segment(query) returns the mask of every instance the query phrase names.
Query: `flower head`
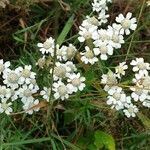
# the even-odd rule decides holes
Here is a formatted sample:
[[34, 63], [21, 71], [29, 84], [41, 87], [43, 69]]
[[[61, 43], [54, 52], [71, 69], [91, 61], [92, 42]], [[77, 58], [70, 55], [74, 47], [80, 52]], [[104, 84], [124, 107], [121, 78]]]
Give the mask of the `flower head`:
[[72, 74], [70, 75], [68, 80], [66, 80], [70, 83], [67, 85], [71, 88], [69, 89], [73, 91], [73, 92], [77, 92], [78, 90], [82, 91], [84, 89], [85, 85], [83, 82], [85, 81], [85, 77], [81, 77], [80, 73], [76, 73], [78, 74]]
[[91, 63], [89, 64], [93, 64], [98, 61], [98, 60], [97, 56], [96, 58], [92, 50], [90, 50], [90, 49], [87, 45], [85, 48], [86, 51], [83, 53], [84, 52], [79, 53], [81, 54], [81, 61], [85, 63], [86, 64]]
[[46, 54], [53, 54], [54, 52], [55, 44], [55, 40], [51, 37], [47, 39], [46, 40], [44, 43], [38, 43], [37, 45], [40, 49], [40, 50], [43, 55]]
[[11, 108], [12, 102], [8, 102], [6, 99], [2, 99], [0, 103], [0, 113], [3, 113], [4, 112], [8, 115], [14, 110]]
[[132, 18], [131, 20], [132, 14], [133, 13], [128, 12], [125, 18], [123, 15], [124, 14], [120, 14], [117, 18], [116, 16], [116, 22], [120, 23], [120, 24], [122, 27], [120, 32], [123, 34], [126, 33], [124, 34], [129, 35], [130, 34], [130, 30], [135, 30], [137, 26], [136, 22], [136, 18]]
[[123, 63], [119, 63], [119, 66], [115, 67], [116, 74], [118, 78], [121, 78], [121, 75], [125, 75], [125, 70], [128, 69], [128, 65], [127, 67], [126, 62], [121, 62]]
[[127, 104], [125, 105], [125, 109], [123, 111], [125, 115], [129, 118], [131, 117], [135, 117], [137, 112], [138, 112], [138, 109], [136, 105], [134, 105], [131, 103], [132, 104]]
[[68, 99], [69, 98], [69, 94], [71, 93], [69, 88], [67, 84], [66, 86], [62, 81], [59, 80], [58, 82], [54, 82], [53, 85], [53, 90], [55, 93], [54, 92], [54, 97], [55, 99], [59, 99], [60, 97], [61, 100]]

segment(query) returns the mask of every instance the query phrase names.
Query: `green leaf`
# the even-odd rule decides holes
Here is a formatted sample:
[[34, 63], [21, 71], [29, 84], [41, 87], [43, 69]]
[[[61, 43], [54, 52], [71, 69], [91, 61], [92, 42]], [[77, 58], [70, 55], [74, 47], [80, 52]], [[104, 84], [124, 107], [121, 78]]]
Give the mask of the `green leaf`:
[[141, 113], [138, 113], [137, 115], [138, 117], [142, 122], [145, 127], [145, 128], [150, 129], [150, 119]]
[[61, 45], [64, 41], [67, 35], [72, 27], [74, 18], [74, 15], [72, 15], [69, 19], [65, 25], [65, 26], [62, 31], [57, 40], [57, 44]]
[[94, 144], [90, 144], [88, 147], [88, 150], [97, 150], [97, 148]]
[[98, 131], [95, 132], [95, 142], [94, 143], [97, 148], [100, 149], [104, 147], [108, 149], [109, 150], [115, 150], [115, 143], [114, 139], [111, 135], [104, 132], [98, 130]]

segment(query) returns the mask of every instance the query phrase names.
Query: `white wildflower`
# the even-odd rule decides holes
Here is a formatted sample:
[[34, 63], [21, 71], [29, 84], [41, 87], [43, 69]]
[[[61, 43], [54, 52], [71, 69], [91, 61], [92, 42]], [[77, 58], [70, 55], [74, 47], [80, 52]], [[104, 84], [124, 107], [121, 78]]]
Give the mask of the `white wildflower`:
[[100, 20], [99, 22], [100, 26], [103, 22], [104, 24], [107, 23], [109, 15], [110, 14], [106, 14], [105, 10], [103, 10], [99, 13], [98, 18]]
[[25, 83], [26, 84], [30, 84], [32, 79], [36, 79], [35, 78], [36, 73], [31, 71], [32, 67], [31, 65], [25, 65], [23, 69], [23, 67], [19, 67], [19, 68], [21, 75], [19, 79], [19, 84], [21, 84], [21, 85]]
[[79, 35], [78, 39], [80, 42], [84, 42], [84, 41], [92, 38], [93, 31], [94, 33], [97, 29], [97, 26], [91, 25], [89, 26], [91, 27], [86, 28], [82, 26], [79, 27], [80, 31], [79, 30]]
[[43, 98], [44, 99], [48, 102], [49, 102], [51, 92], [51, 88], [44, 87], [42, 91], [41, 90], [40, 94]]
[[89, 17], [91, 16], [86, 16], [86, 17], [85, 21], [84, 19], [81, 26], [88, 28], [93, 25], [95, 26], [99, 26], [100, 25], [98, 20], [95, 16]]
[[123, 111], [125, 115], [129, 118], [131, 117], [135, 117], [137, 112], [138, 112], [138, 109], [136, 105], [134, 105], [131, 103], [132, 104], [127, 104], [125, 105], [125, 109]]
[[71, 44], [70, 43], [68, 47], [67, 47], [65, 55], [62, 56], [64, 61], [68, 60], [72, 60], [74, 57], [77, 51], [77, 50], [75, 46]]
[[71, 92], [69, 89], [68, 85], [66, 85], [62, 82], [59, 80], [58, 82], [54, 82], [53, 85], [53, 90], [55, 93], [54, 92], [54, 97], [55, 99], [59, 99], [60, 98], [62, 100], [70, 98], [69, 97], [69, 95]]
[[109, 34], [108, 30], [104, 29], [99, 29], [101, 30], [95, 30], [92, 35], [92, 39], [96, 41], [93, 42], [96, 47], [100, 46], [101, 41], [102, 42], [109, 43], [111, 38], [110, 33]]
[[[131, 103], [131, 97], [130, 96], [126, 96], [126, 94], [121, 90], [123, 89], [119, 87], [115, 89], [113, 93], [108, 96], [107, 104], [112, 106], [111, 107], [111, 108], [115, 108], [117, 110], [123, 109], [124, 107], [124, 105]], [[110, 94], [110, 91], [109, 92]]]
[[146, 100], [143, 101], [142, 105], [148, 108], [150, 108], [150, 96], [148, 96]]
[[7, 86], [1, 86], [0, 84], [0, 98], [3, 99], [9, 99], [11, 96], [11, 89], [7, 88], [5, 87]]
[[[70, 74], [77, 71], [77, 67], [76, 69], [75, 63], [74, 65], [72, 61], [68, 61], [64, 64], [67, 66], [67, 72]], [[68, 76], [68, 75], [67, 74], [67, 76]]]
[[[60, 48], [58, 44], [56, 46], [56, 56], [59, 61], [62, 61], [65, 55], [66, 57], [67, 54], [67, 46], [64, 46], [64, 45]], [[52, 56], [53, 56], [53, 55], [52, 54]]]
[[113, 45], [111, 46], [117, 49], [122, 47], [120, 46], [124, 43], [124, 39], [123, 35], [120, 34], [120, 32], [111, 26], [108, 26], [108, 30], [107, 30], [110, 36], [110, 38], [111, 40], [109, 41], [110, 45]]
[[[53, 77], [55, 81], [59, 79], [62, 79], [67, 77], [67, 73], [71, 70], [70, 67], [69, 67], [65, 64], [58, 62], [56, 62], [55, 65], [56, 65], [54, 69], [54, 72]], [[52, 69], [51, 68], [50, 73], [52, 73]]]
[[44, 54], [48, 54], [48, 53], [52, 55], [54, 52], [55, 44], [55, 40], [51, 37], [49, 38], [43, 43], [38, 43], [37, 45], [40, 49], [41, 52], [44, 56]]
[[147, 100], [148, 94], [149, 91], [144, 89], [143, 90], [143, 86], [136, 86], [134, 87], [129, 88], [134, 92], [131, 93], [131, 97], [135, 100], [133, 101], [138, 101], [139, 99], [142, 103], [146, 98]]
[[25, 104], [24, 102], [23, 108], [26, 112], [28, 114], [32, 115], [34, 111], [39, 111], [40, 107], [36, 106], [39, 104], [39, 100], [37, 98], [35, 101], [33, 97], [32, 99], [28, 99], [26, 102]]
[[111, 71], [110, 70], [107, 74], [103, 74], [102, 76], [101, 83], [105, 85], [104, 88], [105, 91], [109, 92], [109, 90], [112, 90], [112, 87], [116, 87], [116, 86], [118, 82], [116, 78], [116, 74], [115, 74]]
[[140, 78], [144, 75], [148, 76], [146, 75], [148, 75], [148, 70], [150, 70], [150, 64], [149, 63], [145, 63], [143, 58], [136, 58], [136, 60], [132, 60], [130, 64], [134, 67], [133, 68], [132, 70], [135, 72], [139, 72], [136, 74], [134, 74], [138, 77], [136, 78]]
[[90, 50], [90, 49], [87, 45], [85, 48], [86, 51], [83, 53], [84, 52], [79, 53], [83, 56], [81, 56], [81, 61], [85, 63], [86, 64], [91, 63], [89, 64], [93, 64], [98, 61], [98, 58], [94, 56], [94, 54], [92, 50]]
[[20, 92], [18, 90], [12, 89], [10, 90], [11, 94], [11, 101], [14, 101], [18, 99], [19, 95]]
[[2, 99], [0, 103], [0, 113], [4, 113], [3, 112], [7, 114], [8, 116], [11, 112], [12, 114], [13, 109], [11, 107], [12, 103], [11, 102], [7, 102], [7, 100], [6, 99]]
[[123, 15], [124, 14], [120, 14], [117, 18], [116, 16], [116, 22], [120, 23], [122, 27], [120, 33], [122, 34], [126, 33], [124, 34], [128, 35], [130, 34], [130, 29], [133, 30], [135, 30], [137, 26], [136, 22], [136, 18], [132, 18], [131, 20], [132, 14], [131, 12], [128, 12], [125, 18]]
[[105, 42], [99, 42], [99, 45], [97, 45], [98, 47], [93, 49], [94, 53], [96, 56], [100, 55], [101, 60], [107, 60], [108, 59], [108, 55], [113, 55], [113, 50], [112, 46], [108, 44]]
[[76, 73], [78, 74], [72, 74], [70, 75], [68, 80], [66, 80], [70, 83], [68, 85], [70, 89], [71, 90], [73, 91], [71, 92], [77, 92], [78, 90], [82, 91], [84, 89], [85, 85], [85, 83], [82, 83], [85, 81], [85, 77], [81, 77], [80, 73]]
[[18, 91], [19, 91], [19, 97], [20, 97], [22, 102], [25, 103], [26, 103], [26, 101], [33, 98], [33, 94], [37, 93], [37, 89], [33, 89], [31, 88], [27, 85], [23, 85]]
[[6, 68], [3, 74], [3, 79], [4, 79], [3, 83], [7, 85], [7, 87], [12, 87], [10, 88], [15, 89], [19, 87], [18, 83], [19, 84], [20, 75], [20, 71], [17, 67], [15, 70], [7, 69]]
[[127, 67], [126, 62], [121, 62], [123, 63], [119, 63], [119, 66], [115, 67], [116, 74], [118, 78], [121, 78], [121, 75], [125, 75], [125, 70], [128, 69], [128, 65]]
[[0, 61], [0, 75], [6, 68], [7, 70], [10, 65], [10, 62], [9, 61], [5, 62], [4, 62], [2, 58]]

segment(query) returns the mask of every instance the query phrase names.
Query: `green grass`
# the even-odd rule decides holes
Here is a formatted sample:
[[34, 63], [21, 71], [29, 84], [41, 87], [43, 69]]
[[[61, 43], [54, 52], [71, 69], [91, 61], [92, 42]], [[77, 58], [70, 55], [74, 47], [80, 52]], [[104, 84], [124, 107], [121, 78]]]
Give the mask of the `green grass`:
[[[105, 73], [116, 65], [119, 61], [126, 60], [128, 61], [136, 57], [142, 57], [146, 59], [146, 61], [150, 62], [150, 42], [149, 38], [150, 14], [148, 9], [144, 0], [140, 2], [135, 0], [136, 1], [127, 0], [124, 4], [124, 6], [120, 6], [117, 2], [110, 7], [110, 18], [125, 11], [126, 5], [138, 19], [138, 29], [130, 36], [126, 38], [126, 42], [120, 51], [115, 51], [115, 55], [106, 62], [100, 62], [91, 67], [88, 67], [88, 70], [84, 70], [85, 66], [76, 60], [78, 66], [87, 80], [86, 82], [87, 86], [83, 92], [80, 92], [65, 101], [57, 101], [50, 103], [50, 107], [44, 107], [38, 112], [31, 116], [24, 114], [20, 114], [9, 116], [0, 113], [0, 150], [63, 150], [96, 150], [95, 144], [100, 150], [104, 145], [106, 149], [114, 150], [113, 145], [115, 141], [116, 150], [150, 150], [150, 130], [149, 109], [143, 109], [141, 114], [136, 118], [130, 119], [125, 118], [123, 114], [110, 109], [110, 107], [106, 105], [106, 94], [102, 89], [101, 85], [97, 84], [99, 82], [101, 74]], [[11, 36], [14, 46], [7, 51], [13, 49], [16, 55], [13, 59], [14, 66], [28, 64], [32, 64], [35, 72], [36, 69], [38, 81], [40, 86], [46, 85], [50, 85], [51, 81], [47, 82], [46, 77], [48, 73], [37, 69], [35, 64], [39, 58], [40, 54], [36, 45], [40, 41], [44, 41], [47, 37], [52, 36], [56, 38], [58, 44], [67, 44], [70, 42], [75, 43], [81, 51], [84, 45], [80, 46], [77, 40], [77, 36], [78, 30], [77, 26], [81, 23], [83, 18], [91, 11], [89, 0], [65, 0], [62, 6], [59, 1], [55, 0], [45, 4], [39, 3], [31, 3], [30, 10], [23, 20], [25, 26], [18, 26], [17, 28]], [[102, 139], [98, 141], [99, 136], [107, 140], [109, 139], [109, 143], [102, 142]], [[131, 76], [129, 71], [125, 82], [129, 82]], [[70, 10], [68, 12], [65, 8], [69, 6]], [[16, 110], [18, 108], [16, 104]]]

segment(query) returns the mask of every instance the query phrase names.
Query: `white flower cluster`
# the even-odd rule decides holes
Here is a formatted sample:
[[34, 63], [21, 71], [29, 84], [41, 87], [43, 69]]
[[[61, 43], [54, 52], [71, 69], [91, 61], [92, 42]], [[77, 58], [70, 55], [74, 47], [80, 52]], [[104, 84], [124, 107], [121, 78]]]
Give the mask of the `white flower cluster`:
[[126, 16], [124, 18], [123, 14], [119, 14], [116, 18], [116, 23], [114, 23], [110, 26], [109, 24], [106, 29], [101, 28], [101, 24], [107, 22], [107, 19], [109, 15], [106, 15], [106, 10], [108, 10], [108, 8], [106, 4], [112, 0], [95, 0], [92, 4], [93, 8], [93, 11], [95, 11], [100, 15], [98, 16], [91, 16], [93, 17], [87, 16], [86, 18], [79, 27], [80, 30], [78, 40], [81, 42], [85, 42], [86, 46], [85, 47], [85, 52], [81, 52], [81, 60], [86, 64], [93, 64], [98, 61], [99, 56], [101, 60], [107, 60], [109, 56], [113, 55], [114, 49], [119, 49], [124, 42], [124, 35], [128, 35], [130, 34], [130, 30], [135, 30], [137, 26], [136, 22], [136, 18], [130, 18], [132, 17], [132, 13], [128, 12]]
[[2, 77], [3, 81], [3, 85], [0, 85], [0, 113], [6, 112], [4, 113], [9, 114], [12, 112], [13, 112], [12, 106], [15, 101], [19, 100], [21, 101], [23, 105], [22, 107], [25, 111], [26, 113], [31, 114], [32, 114], [34, 109], [34, 111], [38, 111], [38, 108], [33, 109], [29, 109], [32, 108], [36, 103], [36, 105], [40, 102], [32, 96], [35, 92], [36, 94], [39, 89], [35, 79], [36, 73], [32, 72], [31, 69], [32, 69], [31, 65], [26, 65], [23, 67], [19, 67], [15, 69], [14, 70], [10, 69], [10, 63], [9, 61], [5, 62], [1, 59], [0, 62], [0, 73]]
[[[33, 111], [38, 111], [40, 103], [39, 99], [41, 97], [48, 102], [52, 97], [56, 100], [60, 99], [63, 100], [68, 99], [70, 95], [83, 90], [85, 86], [85, 78], [78, 71], [76, 66], [73, 62], [77, 49], [73, 44], [63, 45], [62, 46], [58, 45], [52, 37], [49, 37], [45, 42], [36, 44], [43, 57], [38, 60], [37, 65], [42, 69], [47, 72], [47, 80], [51, 80], [47, 84], [47, 86], [41, 87], [43, 89], [41, 91], [36, 80], [36, 73], [32, 71], [32, 65], [26, 65], [23, 67], [20, 66], [15, 69], [11, 69], [9, 60], [7, 63], [0, 59], [0, 75], [2, 79], [0, 87], [0, 113], [4, 113], [9, 114], [13, 112], [13, 104], [19, 101], [22, 103], [22, 107], [25, 112], [29, 114], [33, 114]], [[108, 10], [107, 3], [111, 3], [113, 0], [93, 0], [92, 6], [94, 14], [96, 11], [96, 15], [90, 16], [86, 16], [86, 18], [79, 27], [80, 30], [78, 40], [85, 45], [83, 52], [80, 52], [81, 60], [83, 62], [86, 64], [94, 64], [99, 61], [99, 57], [102, 60], [107, 60], [109, 56], [113, 55], [115, 49], [120, 49], [124, 42], [124, 36], [129, 35], [131, 30], [135, 30], [137, 26], [136, 22], [136, 18], [132, 18], [132, 13], [128, 12], [125, 17], [123, 14], [119, 14], [116, 18], [116, 22], [111, 25], [106, 26], [106, 28], [102, 28], [103, 23], [107, 23], [109, 15], [106, 13]], [[130, 64], [133, 68], [134, 77], [132, 81], [132, 86], [121, 84], [121, 80], [123, 76], [125, 76], [128, 67], [125, 62], [120, 63], [115, 69], [115, 74], [110, 70], [107, 74], [103, 74], [102, 77], [101, 83], [105, 85], [104, 89], [108, 94], [107, 100], [107, 104], [111, 106], [111, 108], [119, 111], [122, 110], [124, 114], [128, 117], [135, 117], [139, 110], [136, 104], [140, 104], [146, 107], [150, 108], [150, 76], [148, 71], [150, 70], [150, 63], [145, 63], [143, 58], [137, 58], [134, 60], [132, 60]], [[126, 93], [122, 88], [125, 86], [125, 88], [129, 87], [130, 92]], [[51, 81], [51, 85], [49, 85]]]
[[[42, 54], [48, 54], [48, 56], [53, 57], [54, 57], [54, 51], [56, 51], [56, 60], [55, 65], [53, 70], [51, 67], [50, 72], [50, 74], [53, 74], [53, 78], [52, 93], [55, 99], [60, 99], [62, 100], [67, 99], [70, 97], [68, 96], [72, 94], [75, 92], [84, 90], [85, 84], [84, 85], [85, 78], [81, 76], [81, 74], [77, 72], [77, 69], [74, 63], [71, 61], [74, 57], [76, 53], [77, 49], [71, 44], [70, 43], [68, 47], [64, 45], [60, 47], [59, 45], [55, 45], [54, 39], [51, 37], [48, 39], [43, 43], [39, 43], [38, 46], [39, 47]], [[46, 87], [44, 87], [42, 91], [40, 93], [43, 97], [45, 99], [48, 101], [49, 101], [51, 93], [51, 89]], [[43, 55], [44, 58], [47, 58], [45, 57], [47, 56]]]
[[53, 57], [54, 57], [54, 52], [56, 49], [56, 56], [58, 61], [63, 61], [72, 60], [74, 57], [76, 53], [77, 49], [71, 44], [70, 43], [68, 47], [63, 45], [63, 46], [60, 47], [58, 44], [55, 46], [55, 40], [51, 37], [49, 38], [43, 43], [39, 43], [36, 45], [40, 48], [40, 52], [44, 55], [43, 56], [44, 59], [46, 55]]
[[93, 8], [92, 6], [93, 10], [93, 12], [97, 12], [98, 14], [99, 24], [101, 25], [103, 23], [107, 23], [108, 20], [107, 19], [109, 16], [109, 14], [106, 14], [106, 11], [108, 11], [107, 3], [111, 3], [113, 1], [111, 0], [94, 0], [92, 4]]
[[[125, 70], [129, 69], [125, 62], [120, 63], [119, 66], [115, 67], [115, 73], [114, 73], [111, 71], [110, 70], [107, 74], [103, 74], [102, 77], [101, 83], [105, 85], [104, 88], [105, 92], [106, 90], [108, 94], [107, 104], [112, 106], [111, 107], [111, 108], [115, 108], [117, 110], [123, 110], [124, 114], [129, 118], [130, 117], [135, 117], [137, 112], [139, 111], [139, 110], [135, 104], [136, 103], [139, 101], [143, 103], [141, 104], [146, 107], [150, 108], [150, 77], [148, 73], [148, 70], [150, 70], [150, 65], [149, 63], [145, 63], [143, 58], [136, 58], [136, 60], [132, 60], [130, 64], [130, 65], [134, 67], [132, 69], [135, 74], [135, 76], [133, 79], [133, 86], [129, 86], [131, 91], [131, 95], [129, 96], [124, 92], [119, 82], [121, 79], [125, 74]], [[133, 98], [133, 102], [132, 100]]]

